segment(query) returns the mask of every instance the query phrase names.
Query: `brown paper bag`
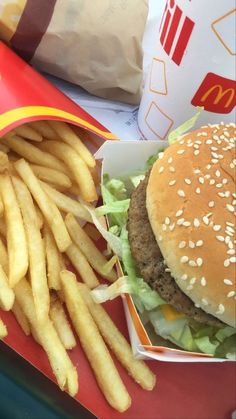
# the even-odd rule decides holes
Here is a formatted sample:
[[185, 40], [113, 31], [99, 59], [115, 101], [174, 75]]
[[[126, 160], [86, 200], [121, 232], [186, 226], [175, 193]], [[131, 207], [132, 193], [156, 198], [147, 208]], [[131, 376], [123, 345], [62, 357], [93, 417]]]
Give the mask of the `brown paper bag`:
[[0, 38], [9, 43], [13, 49], [39, 69], [79, 85], [94, 95], [135, 104], [140, 102], [140, 90], [142, 78], [142, 48], [141, 44], [148, 11], [148, 0], [0, 0]]

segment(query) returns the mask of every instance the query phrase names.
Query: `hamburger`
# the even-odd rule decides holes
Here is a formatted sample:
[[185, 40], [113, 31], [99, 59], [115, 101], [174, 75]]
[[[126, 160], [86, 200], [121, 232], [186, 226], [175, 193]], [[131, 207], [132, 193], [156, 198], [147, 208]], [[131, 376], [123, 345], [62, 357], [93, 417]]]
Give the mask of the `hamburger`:
[[[235, 242], [236, 191], [235, 186], [236, 165], [235, 144], [235, 124], [204, 126], [179, 138], [160, 154], [154, 164], [131, 194], [125, 227], [121, 229], [120, 238], [127, 229], [126, 253], [123, 263], [124, 270], [132, 281], [131, 293], [145, 324], [150, 323], [158, 335], [178, 346], [189, 351], [203, 352], [222, 357], [233, 357], [236, 349], [236, 333], [235, 326], [236, 302], [235, 265], [236, 261]], [[127, 245], [130, 249], [130, 258], [127, 263]], [[121, 290], [128, 290], [122, 282]], [[134, 271], [136, 276], [136, 286], [134, 286]]]

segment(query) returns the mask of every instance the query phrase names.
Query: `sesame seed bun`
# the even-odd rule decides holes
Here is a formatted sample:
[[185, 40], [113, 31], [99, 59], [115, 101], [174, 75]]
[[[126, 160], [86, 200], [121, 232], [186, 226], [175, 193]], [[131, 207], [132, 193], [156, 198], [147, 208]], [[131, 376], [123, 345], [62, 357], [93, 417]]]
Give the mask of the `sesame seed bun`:
[[211, 126], [203, 127], [182, 137], [165, 150], [162, 157], [156, 161], [151, 171], [146, 193], [146, 205], [151, 226], [157, 242], [168, 267], [181, 290], [200, 308], [229, 325], [235, 327], [236, 300], [235, 265], [236, 260], [235, 247], [235, 222], [236, 208], [235, 179], [236, 167], [235, 149], [236, 133], [234, 124]]

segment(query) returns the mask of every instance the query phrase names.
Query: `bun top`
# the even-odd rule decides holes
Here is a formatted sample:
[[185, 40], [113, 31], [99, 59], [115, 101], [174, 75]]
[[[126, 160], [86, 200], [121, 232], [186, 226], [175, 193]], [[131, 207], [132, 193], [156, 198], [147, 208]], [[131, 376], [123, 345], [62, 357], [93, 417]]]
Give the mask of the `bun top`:
[[199, 307], [231, 326], [235, 327], [236, 300], [235, 267], [236, 258], [235, 249], [235, 235], [236, 195], [235, 185], [236, 163], [235, 147], [236, 137], [235, 124], [221, 125], [205, 126], [182, 137], [165, 150], [161, 158], [157, 160], [151, 171], [147, 188], [146, 203], [150, 224], [167, 265], [181, 290]]

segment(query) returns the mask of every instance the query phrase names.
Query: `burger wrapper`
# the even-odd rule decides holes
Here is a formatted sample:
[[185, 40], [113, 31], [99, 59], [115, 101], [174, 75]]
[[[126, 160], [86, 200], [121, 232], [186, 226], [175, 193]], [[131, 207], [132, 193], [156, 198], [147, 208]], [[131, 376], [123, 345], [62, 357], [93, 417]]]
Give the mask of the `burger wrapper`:
[[200, 106], [206, 110], [200, 114], [196, 127], [200, 127], [208, 123], [235, 122], [236, 87], [235, 74], [235, 30], [236, 12], [234, 0], [223, 1], [217, 0], [202, 1], [168, 0], [160, 23], [156, 28], [156, 39], [155, 48], [140, 105], [138, 116], [138, 125], [143, 137], [150, 140], [167, 140], [169, 132], [190, 118], [195, 112], [195, 107]]
[[[131, 342], [133, 350], [136, 356], [145, 359], [150, 359], [171, 362], [217, 362], [230, 361], [227, 359], [217, 358], [201, 353], [189, 352], [184, 350], [169, 348], [167, 340], [164, 347], [162, 342], [159, 346], [154, 346], [151, 341], [148, 330], [144, 326], [141, 320], [131, 297], [128, 294], [123, 296], [123, 301], [128, 327]], [[115, 178], [129, 175], [143, 169], [148, 158], [156, 154], [159, 149], [163, 149], [163, 141], [133, 141], [131, 142], [107, 142], [103, 144], [96, 154], [96, 158], [103, 159], [102, 174], [108, 174], [111, 178]], [[120, 276], [125, 275], [119, 266]]]
[[142, 65], [142, 39], [148, 11], [148, 0], [95, 0], [91, 1], [85, 0], [2, 0], [0, 7], [0, 39], [5, 41], [20, 55], [39, 69], [79, 85], [92, 94], [106, 98], [134, 104], [139, 104], [141, 97]]

